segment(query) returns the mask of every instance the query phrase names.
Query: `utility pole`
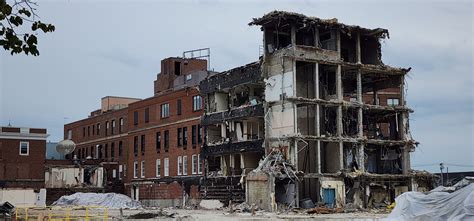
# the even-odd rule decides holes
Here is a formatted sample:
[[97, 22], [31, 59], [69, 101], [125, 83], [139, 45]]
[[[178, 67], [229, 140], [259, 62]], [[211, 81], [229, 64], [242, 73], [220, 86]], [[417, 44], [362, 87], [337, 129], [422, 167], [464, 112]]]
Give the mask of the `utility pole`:
[[441, 177], [441, 185], [444, 186], [444, 181], [443, 183], [444, 178], [443, 180], [443, 174], [444, 164], [442, 163], [438, 164], [440, 165]]

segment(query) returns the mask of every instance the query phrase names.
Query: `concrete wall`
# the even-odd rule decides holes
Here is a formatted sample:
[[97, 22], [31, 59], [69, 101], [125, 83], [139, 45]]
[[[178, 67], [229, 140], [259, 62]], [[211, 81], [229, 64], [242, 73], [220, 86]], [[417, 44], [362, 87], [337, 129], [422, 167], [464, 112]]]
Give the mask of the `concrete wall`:
[[46, 189], [41, 189], [38, 193], [37, 191], [36, 193], [34, 189], [1, 189], [0, 192], [0, 203], [2, 204], [7, 201], [15, 206], [44, 206], [46, 201]]
[[246, 195], [246, 203], [250, 205], [255, 205], [259, 207], [257, 208], [263, 209], [269, 211], [273, 211], [276, 209], [275, 196], [275, 183], [274, 178], [262, 172], [256, 172], [252, 171], [247, 175], [246, 180], [246, 189], [245, 187]]
[[[84, 182], [84, 168], [51, 168], [45, 172], [45, 188], [61, 188], [68, 187], [81, 186]], [[93, 173], [90, 180], [92, 182], [92, 186], [97, 187], [103, 187], [103, 177], [104, 173], [103, 168], [96, 168]]]
[[266, 137], [276, 137], [285, 136], [289, 135], [294, 134], [294, 113], [293, 104], [289, 103], [285, 103], [283, 107], [280, 105], [274, 105], [269, 111], [271, 112], [267, 116], [266, 133]]

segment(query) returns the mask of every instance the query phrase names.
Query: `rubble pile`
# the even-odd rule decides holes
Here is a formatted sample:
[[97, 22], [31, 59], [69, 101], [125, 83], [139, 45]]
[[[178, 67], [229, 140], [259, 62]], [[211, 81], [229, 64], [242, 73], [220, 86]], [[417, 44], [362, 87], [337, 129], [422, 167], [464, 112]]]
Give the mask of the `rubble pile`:
[[301, 171], [297, 171], [294, 166], [285, 160], [285, 158], [281, 152], [282, 151], [276, 150], [271, 150], [273, 151], [264, 158], [264, 159], [259, 162], [259, 166], [254, 170], [258, 171], [262, 171], [272, 175], [278, 178], [284, 178], [289, 177], [287, 178], [299, 180], [298, 177], [304, 173]]
[[125, 195], [121, 194], [113, 193], [83, 193], [79, 192], [71, 195], [63, 196], [56, 201], [51, 205], [56, 206], [101, 206], [106, 207], [112, 209], [138, 209], [142, 208], [140, 202], [133, 200], [129, 197]]

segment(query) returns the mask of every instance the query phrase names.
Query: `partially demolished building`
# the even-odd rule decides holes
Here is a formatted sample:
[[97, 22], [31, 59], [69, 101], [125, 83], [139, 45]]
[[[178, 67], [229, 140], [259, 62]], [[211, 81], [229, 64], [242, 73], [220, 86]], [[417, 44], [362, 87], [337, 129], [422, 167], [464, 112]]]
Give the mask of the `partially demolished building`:
[[[309, 201], [332, 207], [340, 207], [350, 203], [358, 207], [375, 207], [393, 201], [396, 196], [405, 191], [429, 188], [431, 176], [413, 172], [410, 167], [410, 152], [414, 151], [417, 143], [410, 135], [408, 115], [413, 111], [407, 106], [405, 98], [405, 77], [411, 68], [398, 68], [388, 66], [382, 63], [380, 40], [388, 37], [388, 29], [370, 29], [342, 24], [335, 19], [326, 20], [294, 13], [274, 11], [252, 21], [249, 25], [262, 26], [264, 53], [259, 61], [215, 75], [201, 82], [200, 91], [205, 101], [205, 114], [201, 120], [205, 130], [205, 143], [201, 152], [206, 160], [206, 179], [218, 182], [217, 177], [226, 180], [220, 185], [227, 185], [227, 189], [245, 191], [246, 201], [268, 210], [274, 210], [280, 205], [292, 207], [301, 206]], [[237, 200], [234, 195], [229, 200]]]

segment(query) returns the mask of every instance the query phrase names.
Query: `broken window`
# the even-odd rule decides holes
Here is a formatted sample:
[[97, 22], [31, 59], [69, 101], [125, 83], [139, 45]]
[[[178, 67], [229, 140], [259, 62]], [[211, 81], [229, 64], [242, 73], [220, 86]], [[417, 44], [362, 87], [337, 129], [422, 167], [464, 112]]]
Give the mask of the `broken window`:
[[321, 142], [320, 154], [321, 162], [321, 172], [324, 173], [335, 173], [342, 169], [340, 163], [342, 159], [341, 158], [343, 157], [341, 152], [340, 147], [338, 142]]
[[380, 145], [368, 144], [365, 148], [366, 159], [366, 163], [365, 167], [367, 172], [371, 173], [384, 174], [400, 174], [403, 172], [402, 165], [402, 148], [395, 146], [386, 146]]
[[178, 76], [182, 75], [181, 74], [181, 62], [177, 61], [175, 61], [174, 64], [175, 75]]
[[315, 30], [313, 26], [307, 26], [299, 28], [296, 31], [296, 45], [313, 46], [315, 46]]
[[337, 107], [323, 106], [321, 107], [320, 120], [320, 131], [321, 135], [330, 136], [335, 136], [337, 132]]
[[336, 78], [336, 72], [337, 66], [333, 65], [326, 65], [320, 64], [319, 67], [319, 90], [320, 90], [319, 94], [321, 99], [328, 100], [328, 101], [333, 100], [337, 100], [336, 91], [337, 93]]
[[156, 132], [156, 152], [159, 153], [160, 153], [161, 147], [161, 134], [160, 132]]
[[319, 30], [320, 36], [320, 38], [319, 38], [322, 50], [323, 49], [337, 51], [336, 44], [336, 30], [325, 29], [321, 29]]
[[366, 36], [361, 35], [360, 39], [361, 57], [361, 62], [364, 64], [371, 64], [378, 65], [382, 63], [381, 60], [381, 46], [378, 37]]
[[315, 78], [316, 74], [315, 69], [315, 63], [311, 62], [303, 62], [297, 61], [296, 64], [296, 96], [298, 97], [311, 98], [315, 98], [316, 96], [316, 90], [315, 92], [316, 85]]
[[341, 54], [341, 58], [342, 58], [344, 62], [348, 62], [355, 63], [357, 62], [356, 50], [356, 46], [357, 42], [355, 33], [352, 35], [341, 33], [340, 36]]
[[284, 27], [268, 28], [265, 29], [264, 34], [265, 34], [266, 52], [271, 54], [276, 50], [287, 47], [287, 46], [291, 44], [291, 28], [289, 24], [285, 24]]
[[144, 122], [147, 123], [149, 122], [149, 108], [145, 108], [144, 115]]

